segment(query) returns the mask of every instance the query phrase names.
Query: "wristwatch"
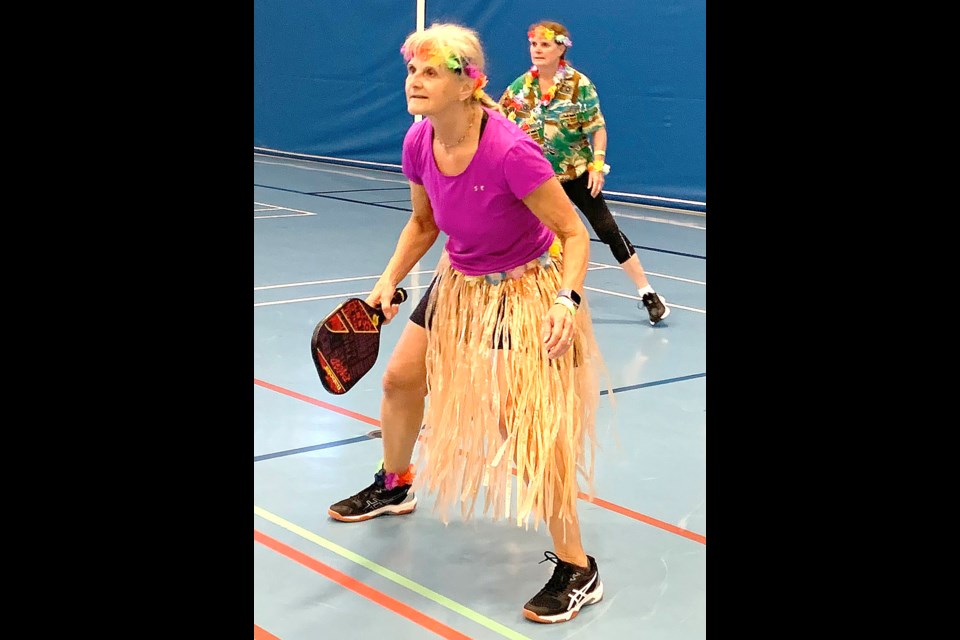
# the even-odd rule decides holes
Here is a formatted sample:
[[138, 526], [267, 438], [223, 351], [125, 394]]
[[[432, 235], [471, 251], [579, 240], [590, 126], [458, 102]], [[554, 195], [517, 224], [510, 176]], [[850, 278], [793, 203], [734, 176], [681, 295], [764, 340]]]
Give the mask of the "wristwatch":
[[564, 297], [568, 298], [573, 302], [576, 307], [579, 307], [581, 303], [581, 296], [577, 292], [572, 289], [568, 288], [558, 290], [557, 297]]

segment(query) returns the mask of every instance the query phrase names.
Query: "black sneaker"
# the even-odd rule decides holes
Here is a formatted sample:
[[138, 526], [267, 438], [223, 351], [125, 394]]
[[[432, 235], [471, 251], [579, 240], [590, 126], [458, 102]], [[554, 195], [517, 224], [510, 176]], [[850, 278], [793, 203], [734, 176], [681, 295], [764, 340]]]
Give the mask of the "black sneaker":
[[399, 486], [389, 490], [385, 488], [383, 468], [376, 475], [373, 484], [354, 495], [330, 506], [328, 510], [328, 515], [337, 520], [349, 522], [359, 522], [383, 515], [404, 515], [415, 511], [417, 501], [414, 493], [409, 492], [411, 485]]
[[594, 558], [588, 555], [589, 569], [585, 569], [559, 559], [555, 553], [548, 551], [544, 553], [546, 559], [556, 564], [552, 577], [543, 588], [524, 606], [523, 613], [526, 618], [541, 623], [555, 623], [568, 621], [577, 616], [581, 607], [599, 602], [603, 596], [603, 586], [600, 580], [597, 564]]
[[648, 312], [650, 324], [655, 325], [670, 314], [670, 308], [665, 305], [665, 300], [655, 292], [643, 294], [641, 304]]

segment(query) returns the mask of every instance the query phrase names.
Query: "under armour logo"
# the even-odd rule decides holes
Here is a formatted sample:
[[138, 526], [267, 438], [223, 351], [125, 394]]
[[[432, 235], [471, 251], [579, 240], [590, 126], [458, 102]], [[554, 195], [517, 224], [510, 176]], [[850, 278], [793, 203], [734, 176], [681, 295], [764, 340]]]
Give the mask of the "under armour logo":
[[474, 185], [473, 188], [474, 191], [484, 191], [485, 187], [485, 185]]

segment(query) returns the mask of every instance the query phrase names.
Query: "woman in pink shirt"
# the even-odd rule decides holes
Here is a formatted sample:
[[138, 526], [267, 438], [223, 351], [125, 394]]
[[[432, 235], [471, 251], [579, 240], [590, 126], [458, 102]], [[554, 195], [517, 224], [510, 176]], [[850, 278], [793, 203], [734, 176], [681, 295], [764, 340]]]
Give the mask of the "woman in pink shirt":
[[[353, 523], [382, 515], [410, 514], [417, 505], [414, 489], [435, 494], [435, 508], [444, 522], [455, 503], [464, 519], [470, 518], [481, 491], [483, 511], [496, 519], [513, 517], [519, 527], [546, 522], [555, 549], [543, 554], [556, 565], [549, 581], [523, 608], [524, 616], [538, 622], [563, 622], [576, 617], [582, 606], [601, 601], [603, 589], [595, 559], [584, 552], [577, 513], [578, 469], [592, 489], [595, 421], [601, 364], [586, 300], [581, 299], [589, 252], [589, 235], [536, 141], [504, 117], [485, 90], [484, 55], [476, 32], [456, 24], [437, 24], [407, 37], [401, 51], [407, 63], [406, 96], [409, 113], [424, 117], [410, 127], [403, 141], [402, 168], [410, 183], [413, 210], [391, 258], [366, 302], [383, 307], [388, 323], [400, 309], [390, 303], [396, 287], [443, 233], [449, 236], [435, 278], [404, 329], [384, 373], [380, 420], [385, 460], [368, 488], [329, 507], [330, 517]], [[411, 462], [422, 424], [423, 432], [416, 469]]]

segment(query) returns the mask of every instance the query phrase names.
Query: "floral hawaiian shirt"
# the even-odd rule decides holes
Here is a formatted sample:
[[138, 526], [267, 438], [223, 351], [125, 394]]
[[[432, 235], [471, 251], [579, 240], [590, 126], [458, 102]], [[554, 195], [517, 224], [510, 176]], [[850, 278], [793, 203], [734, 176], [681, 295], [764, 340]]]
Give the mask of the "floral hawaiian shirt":
[[588, 135], [606, 126], [601, 112], [597, 92], [588, 78], [569, 65], [559, 66], [554, 79], [554, 85], [545, 95], [541, 91], [535, 67], [512, 82], [503, 93], [499, 102], [508, 118], [515, 122], [543, 148], [546, 157], [550, 161], [559, 180], [563, 182], [579, 177], [594, 159]]

